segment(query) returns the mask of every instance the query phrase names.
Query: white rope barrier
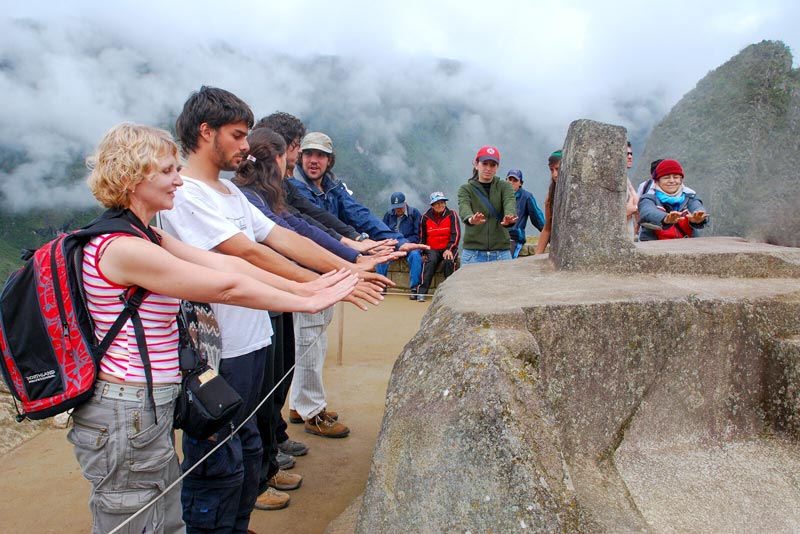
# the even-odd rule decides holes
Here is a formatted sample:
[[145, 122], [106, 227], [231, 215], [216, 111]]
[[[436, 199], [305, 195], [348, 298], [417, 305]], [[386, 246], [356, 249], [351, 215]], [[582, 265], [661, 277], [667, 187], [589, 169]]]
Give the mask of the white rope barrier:
[[285, 381], [295, 368], [298, 360], [304, 358], [311, 348], [315, 346], [321, 338], [322, 334], [315, 338], [313, 343], [309, 345], [300, 357], [295, 359], [295, 363], [275, 385], [246, 418], [226, 438], [221, 441], [195, 464], [188, 469], [176, 480], [164, 489], [161, 493], [122, 523], [112, 530], [109, 534], [115, 534], [141, 514], [152, 506], [176, 486], [180, 484], [184, 478], [194, 470], [236, 434], [256, 413], [267, 400], [271, 398], [276, 389]]
[[[318, 343], [325, 331], [323, 330], [306, 349], [300, 357], [295, 357], [295, 363], [258, 404], [248, 416], [226, 438], [221, 441], [196, 463], [184, 472], [180, 477], [167, 487], [157, 496], [110, 532], [109, 534], [115, 534], [136, 518], [152, 506], [174, 488], [180, 484], [187, 475], [188, 475], [228, 441], [252, 418], [266, 401], [271, 398], [276, 389], [285, 381], [295, 368], [298, 361], [303, 359], [310, 350]], [[383, 296], [417, 296], [417, 293], [407, 292], [387, 292]], [[343, 322], [344, 307], [341, 307], [339, 311], [342, 316]], [[431, 294], [422, 294], [427, 298], [434, 296]], [[339, 331], [340, 339], [343, 334], [341, 330]]]

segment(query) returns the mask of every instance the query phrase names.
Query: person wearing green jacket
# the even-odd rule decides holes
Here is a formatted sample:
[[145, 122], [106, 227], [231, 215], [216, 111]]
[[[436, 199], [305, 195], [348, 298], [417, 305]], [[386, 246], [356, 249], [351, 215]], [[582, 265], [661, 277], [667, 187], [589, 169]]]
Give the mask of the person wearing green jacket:
[[500, 153], [495, 147], [485, 146], [480, 149], [476, 155], [472, 177], [458, 189], [459, 217], [464, 221], [462, 264], [507, 260], [512, 260], [508, 245], [509, 241], [508, 227], [513, 226], [517, 219], [514, 191], [510, 183], [495, 175], [500, 162]]

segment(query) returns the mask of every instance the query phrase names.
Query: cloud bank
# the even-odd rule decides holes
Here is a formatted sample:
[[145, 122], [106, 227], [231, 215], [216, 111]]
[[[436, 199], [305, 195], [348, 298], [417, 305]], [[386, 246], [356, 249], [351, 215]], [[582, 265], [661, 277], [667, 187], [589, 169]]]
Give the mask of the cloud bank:
[[[800, 8], [789, 2], [673, 2], [642, 7], [636, 2], [568, 2], [555, 5], [501, 1], [490, 4], [463, 2], [385, 4], [347, 1], [324, 6], [306, 1], [266, 7], [253, 2], [129, 3], [74, 2], [5, 6], [0, 25], [0, 90], [5, 97], [0, 113], [0, 191], [4, 208], [25, 209], [34, 206], [87, 206], [95, 203], [82, 181], [74, 181], [82, 160], [111, 126], [124, 120], [169, 127], [189, 93], [204, 84], [227, 88], [247, 101], [259, 117], [280, 109], [302, 117], [310, 129], [326, 129], [336, 141], [340, 124], [358, 133], [357, 145], [389, 179], [382, 191], [407, 190], [416, 205], [426, 201], [429, 188], [463, 182], [476, 149], [485, 144], [498, 145], [504, 158], [501, 167], [520, 167], [526, 174], [526, 187], [543, 197], [547, 176], [544, 160], [562, 142], [571, 120], [587, 118], [626, 126], [635, 145], [644, 141], [648, 132], [699, 79], [749, 44], [765, 39], [782, 40], [791, 47], [798, 47]], [[455, 118], [445, 146], [412, 147], [409, 138], [425, 144], [424, 118], [441, 113]]]

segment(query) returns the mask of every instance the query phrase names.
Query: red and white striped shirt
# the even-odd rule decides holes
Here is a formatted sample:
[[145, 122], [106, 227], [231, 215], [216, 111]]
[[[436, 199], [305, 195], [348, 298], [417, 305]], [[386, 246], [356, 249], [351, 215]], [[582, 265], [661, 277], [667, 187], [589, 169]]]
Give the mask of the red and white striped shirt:
[[[176, 316], [179, 310], [179, 299], [148, 292], [138, 311], [143, 324], [154, 384], [180, 383], [181, 379], [178, 357], [179, 336]], [[98, 341], [103, 338], [123, 309], [123, 304], [119, 297], [126, 288], [108, 280], [97, 267], [98, 255], [111, 240], [117, 238], [140, 238], [120, 233], [99, 236], [92, 239], [84, 248], [83, 269], [83, 281], [89, 312], [95, 324], [95, 334]], [[128, 320], [112, 343], [100, 363], [100, 370], [126, 382], [145, 383], [146, 379], [132, 322]]]

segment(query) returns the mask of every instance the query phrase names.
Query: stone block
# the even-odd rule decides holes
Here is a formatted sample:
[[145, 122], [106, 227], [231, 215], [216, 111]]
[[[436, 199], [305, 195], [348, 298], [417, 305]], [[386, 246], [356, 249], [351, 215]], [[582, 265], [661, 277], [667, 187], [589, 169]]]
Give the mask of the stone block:
[[633, 245], [626, 236], [625, 217], [626, 179], [625, 155], [626, 131], [623, 127], [610, 125], [587, 120], [577, 120], [570, 125], [564, 147], [562, 161], [555, 195], [550, 255], [558, 268], [567, 269], [589, 269], [620, 264], [629, 260], [633, 251]]

